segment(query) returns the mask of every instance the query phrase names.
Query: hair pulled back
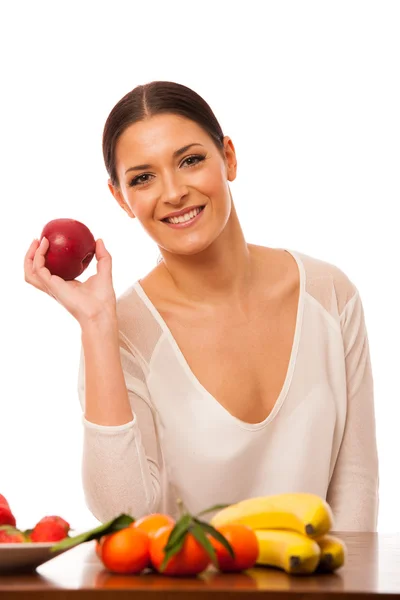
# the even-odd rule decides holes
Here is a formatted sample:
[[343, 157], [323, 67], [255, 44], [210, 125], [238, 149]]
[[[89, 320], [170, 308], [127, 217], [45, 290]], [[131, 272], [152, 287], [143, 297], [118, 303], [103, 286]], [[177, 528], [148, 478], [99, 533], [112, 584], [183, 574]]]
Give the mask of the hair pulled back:
[[129, 126], [159, 114], [173, 114], [184, 117], [198, 124], [212, 139], [219, 150], [223, 151], [223, 140], [224, 136], [221, 127], [212, 110], [205, 100], [193, 90], [183, 85], [174, 82], [164, 81], [154, 81], [149, 83], [138, 86], [128, 93], [114, 106], [107, 119], [104, 127], [102, 143], [104, 162], [112, 184], [118, 188], [118, 178], [116, 168], [116, 147], [118, 139]]

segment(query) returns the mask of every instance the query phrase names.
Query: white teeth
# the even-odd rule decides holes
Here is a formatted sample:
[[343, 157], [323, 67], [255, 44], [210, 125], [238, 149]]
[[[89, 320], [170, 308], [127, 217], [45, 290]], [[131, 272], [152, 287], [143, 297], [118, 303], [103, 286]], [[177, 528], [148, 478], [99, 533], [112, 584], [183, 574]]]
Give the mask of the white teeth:
[[196, 216], [201, 210], [201, 208], [197, 208], [185, 214], [178, 217], [171, 217], [166, 220], [169, 222], [175, 224], [180, 223], [184, 223], [190, 220]]

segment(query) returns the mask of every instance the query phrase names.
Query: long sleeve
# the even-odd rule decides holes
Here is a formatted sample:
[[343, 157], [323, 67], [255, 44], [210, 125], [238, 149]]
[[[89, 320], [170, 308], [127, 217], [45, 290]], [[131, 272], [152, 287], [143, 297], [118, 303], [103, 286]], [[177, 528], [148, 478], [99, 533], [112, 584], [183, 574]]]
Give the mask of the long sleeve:
[[343, 309], [340, 319], [345, 355], [347, 394], [347, 413], [343, 438], [328, 490], [327, 499], [333, 511], [336, 531], [376, 531], [379, 499], [378, 495], [379, 481], [375, 420], [373, 381], [368, 340], [362, 304], [358, 290]]
[[[118, 426], [104, 426], [92, 423], [83, 418], [84, 432], [82, 466], [82, 479], [85, 498], [88, 508], [99, 521], [104, 522], [124, 513], [137, 518], [147, 513], [157, 511], [161, 496], [160, 470], [161, 458], [149, 393], [140, 367], [131, 352], [120, 346], [122, 367], [134, 418], [131, 422]], [[85, 398], [84, 356], [82, 348], [81, 353], [78, 380], [78, 392], [81, 405], [84, 411]]]

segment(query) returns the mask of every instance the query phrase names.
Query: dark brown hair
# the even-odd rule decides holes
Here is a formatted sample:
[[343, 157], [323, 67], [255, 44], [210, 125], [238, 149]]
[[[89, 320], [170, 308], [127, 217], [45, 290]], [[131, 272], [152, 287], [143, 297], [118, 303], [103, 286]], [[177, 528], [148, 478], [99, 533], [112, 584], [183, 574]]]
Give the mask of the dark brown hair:
[[103, 154], [105, 165], [111, 181], [114, 186], [118, 186], [118, 179], [116, 171], [115, 154], [117, 141], [127, 127], [137, 122], [142, 121], [155, 115], [168, 113], [182, 116], [196, 122], [212, 139], [221, 153], [223, 152], [223, 133], [220, 125], [210, 107], [202, 97], [188, 87], [177, 83], [166, 81], [154, 81], [143, 85], [139, 85], [121, 99], [113, 108], [106, 121], [103, 133]]

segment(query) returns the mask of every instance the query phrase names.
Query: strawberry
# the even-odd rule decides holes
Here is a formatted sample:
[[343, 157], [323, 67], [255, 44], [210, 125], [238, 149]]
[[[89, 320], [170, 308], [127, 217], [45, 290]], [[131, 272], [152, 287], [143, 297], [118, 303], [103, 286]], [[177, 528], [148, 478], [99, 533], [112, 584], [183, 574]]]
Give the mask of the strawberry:
[[67, 522], [62, 518], [58, 516], [45, 516], [37, 523], [58, 523], [62, 525], [65, 530], [66, 533], [68, 533], [70, 529], [70, 526], [68, 522]]
[[16, 523], [16, 519], [12, 513], [8, 502], [4, 496], [0, 494], [0, 525], [10, 525], [15, 527]]
[[4, 496], [0, 494], [0, 506], [3, 506], [1, 505], [8, 507], [6, 508], [10, 508], [9, 504], [5, 497]]
[[10, 525], [14, 527], [16, 526], [16, 520], [9, 507], [8, 504], [0, 504], [0, 526], [3, 525]]
[[14, 527], [10, 526], [0, 526], [0, 543], [24, 543], [28, 541], [25, 535], [20, 531]]
[[67, 537], [67, 533], [66, 529], [60, 522], [54, 521], [49, 521], [45, 522], [40, 522], [36, 524], [36, 525], [30, 534], [30, 538], [32, 542], [54, 542], [58, 541]]

